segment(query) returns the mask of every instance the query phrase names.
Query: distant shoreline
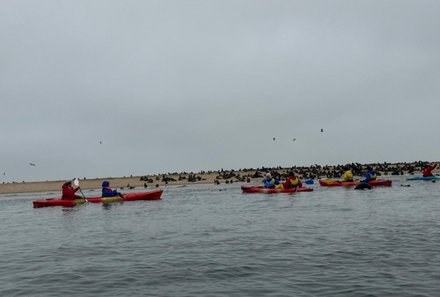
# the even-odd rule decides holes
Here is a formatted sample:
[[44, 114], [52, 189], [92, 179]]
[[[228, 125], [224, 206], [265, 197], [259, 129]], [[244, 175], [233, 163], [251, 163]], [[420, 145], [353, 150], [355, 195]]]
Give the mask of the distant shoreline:
[[[106, 178], [84, 179], [80, 179], [80, 185], [83, 190], [94, 189], [101, 189], [101, 185], [102, 181], [106, 180], [110, 181], [110, 187], [127, 190], [141, 187], [146, 189], [171, 185], [208, 184], [220, 184], [240, 182], [260, 182], [266, 172], [274, 172], [278, 174], [282, 177], [290, 170], [294, 171], [301, 179], [306, 179], [339, 178], [343, 171], [344, 165], [327, 166], [315, 165], [310, 166], [304, 166], [260, 168], [256, 168], [233, 170], [203, 171], [196, 173], [169, 173], [157, 175]], [[409, 163], [405, 162], [399, 163], [376, 163], [366, 164], [352, 163], [353, 172], [355, 176], [362, 176], [366, 166], [372, 166], [380, 175], [419, 175], [422, 168], [428, 162], [422, 161]], [[64, 180], [50, 181], [7, 183], [0, 184], [0, 194], [60, 191]]]

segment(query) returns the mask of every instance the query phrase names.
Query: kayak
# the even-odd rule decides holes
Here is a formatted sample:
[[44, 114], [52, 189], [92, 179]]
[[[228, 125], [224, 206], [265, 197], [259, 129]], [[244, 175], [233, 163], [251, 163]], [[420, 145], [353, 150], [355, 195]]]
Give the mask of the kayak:
[[267, 194], [282, 193], [305, 192], [309, 192], [314, 190], [311, 188], [306, 187], [288, 188], [287, 189], [283, 188], [265, 188], [264, 186], [246, 185], [242, 185], [241, 188], [244, 194], [245, 193], [263, 193]]
[[408, 180], [433, 180], [440, 179], [440, 176], [436, 175], [434, 176], [420, 176], [410, 177], [406, 179]]
[[[319, 180], [320, 185], [323, 186], [331, 187], [336, 186], [356, 186], [360, 184], [361, 183], [360, 181], [342, 182], [335, 180], [329, 179], [325, 179], [327, 180]], [[372, 180], [367, 183], [371, 185], [372, 186], [391, 186], [393, 181], [389, 180]]]
[[163, 190], [159, 189], [154, 191], [146, 192], [128, 193], [123, 195], [123, 198], [118, 196], [112, 197], [93, 197], [82, 199], [78, 199], [70, 200], [57, 198], [38, 200], [33, 201], [34, 208], [37, 208], [54, 206], [73, 207], [77, 205], [82, 204], [86, 202], [95, 203], [106, 203], [119, 202], [141, 200], [160, 200]]

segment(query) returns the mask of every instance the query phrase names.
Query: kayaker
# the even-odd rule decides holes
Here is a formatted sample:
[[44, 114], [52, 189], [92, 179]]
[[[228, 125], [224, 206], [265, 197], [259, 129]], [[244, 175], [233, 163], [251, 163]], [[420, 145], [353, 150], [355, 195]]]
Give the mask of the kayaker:
[[62, 199], [71, 200], [77, 199], [81, 199], [84, 198], [80, 196], [75, 194], [80, 188], [79, 185], [77, 188], [73, 188], [72, 185], [72, 181], [66, 181], [62, 186]]
[[372, 180], [376, 180], [377, 178], [376, 172], [375, 172], [371, 166], [368, 166], [367, 169], [366, 176], [365, 174], [365, 179], [360, 182], [367, 183]]
[[425, 165], [424, 169], [422, 171], [423, 177], [428, 177], [433, 176], [432, 170], [436, 169], [436, 168], [438, 164], [436, 163], [434, 163], [430, 165], [429, 164]]
[[279, 186], [279, 180], [275, 178], [274, 179], [270, 173], [267, 173], [265, 179], [263, 179], [263, 183], [265, 188], [275, 188], [278, 184]]
[[283, 184], [283, 186], [285, 189], [290, 188], [302, 187], [302, 184], [300, 180], [293, 172], [289, 172], [288, 174], [288, 178], [286, 180]]
[[342, 182], [349, 182], [353, 181], [353, 174], [350, 167], [346, 167], [346, 170], [342, 176], [341, 179]]
[[119, 192], [110, 188], [110, 184], [109, 181], [103, 181], [102, 186], [102, 197], [109, 197], [120, 196], [122, 199], [123, 197], [122, 193]]

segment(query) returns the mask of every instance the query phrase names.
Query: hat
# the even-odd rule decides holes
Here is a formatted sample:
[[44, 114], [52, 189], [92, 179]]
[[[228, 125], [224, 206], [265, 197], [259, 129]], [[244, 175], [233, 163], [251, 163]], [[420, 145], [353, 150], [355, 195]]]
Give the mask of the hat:
[[109, 181], [103, 181], [102, 186], [103, 187], [108, 187], [109, 185]]
[[272, 177], [270, 173], [267, 173], [266, 176], [267, 178], [271, 178]]

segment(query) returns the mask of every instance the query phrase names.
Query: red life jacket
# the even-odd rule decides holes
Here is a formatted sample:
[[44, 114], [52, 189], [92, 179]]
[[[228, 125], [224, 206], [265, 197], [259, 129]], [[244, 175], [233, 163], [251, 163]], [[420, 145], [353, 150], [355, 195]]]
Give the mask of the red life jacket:
[[75, 194], [76, 192], [79, 188], [73, 189], [70, 185], [64, 184], [63, 183], [62, 190], [62, 199], [67, 199], [72, 200], [74, 199], [83, 198]]

